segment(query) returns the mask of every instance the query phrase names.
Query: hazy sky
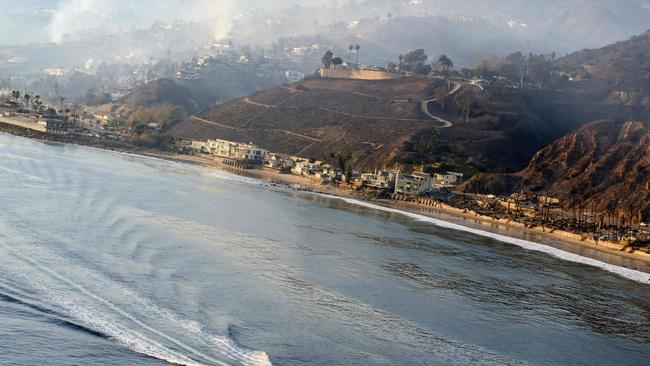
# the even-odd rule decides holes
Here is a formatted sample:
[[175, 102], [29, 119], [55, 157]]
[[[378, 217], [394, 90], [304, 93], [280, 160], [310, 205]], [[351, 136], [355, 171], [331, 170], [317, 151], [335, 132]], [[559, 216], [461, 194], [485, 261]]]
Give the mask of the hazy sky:
[[187, 19], [201, 21], [219, 19], [214, 24], [216, 36], [228, 31], [228, 20], [235, 16], [244, 9], [259, 6], [268, 7], [287, 6], [293, 3], [309, 4], [326, 2], [318, 0], [297, 1], [289, 0], [0, 0], [0, 44], [20, 44], [32, 42], [58, 42], [67, 34], [77, 34], [85, 32], [140, 28], [144, 28], [158, 20]]

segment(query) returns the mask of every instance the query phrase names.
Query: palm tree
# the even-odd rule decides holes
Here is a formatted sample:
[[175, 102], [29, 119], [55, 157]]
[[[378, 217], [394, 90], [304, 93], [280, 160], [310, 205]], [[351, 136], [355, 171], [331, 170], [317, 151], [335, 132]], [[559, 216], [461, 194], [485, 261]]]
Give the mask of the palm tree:
[[17, 104], [18, 102], [18, 101], [21, 95], [20, 91], [17, 90], [13, 90], [12, 92], [12, 96], [14, 99]]
[[445, 55], [444, 54], [439, 57], [437, 62], [440, 67], [442, 68], [443, 74], [445, 76], [445, 80], [447, 79], [449, 72], [450, 69], [453, 68], [453, 63], [451, 59]]
[[32, 98], [32, 105], [34, 109], [38, 110], [38, 109], [40, 105], [40, 95], [37, 95]]
[[400, 54], [398, 58], [399, 60], [399, 70], [402, 71], [403, 67], [404, 54]]
[[361, 49], [360, 45], [357, 44], [355, 47], [356, 53], [356, 63], [358, 67], [359, 64], [359, 50]]
[[353, 45], [349, 45], [348, 50], [349, 48], [348, 62], [347, 62], [349, 66], [350, 62], [351, 54], [354, 49], [354, 46]]
[[29, 109], [29, 103], [31, 99], [31, 96], [29, 94], [25, 94], [23, 97], [23, 98], [25, 101], [25, 108], [28, 109]]

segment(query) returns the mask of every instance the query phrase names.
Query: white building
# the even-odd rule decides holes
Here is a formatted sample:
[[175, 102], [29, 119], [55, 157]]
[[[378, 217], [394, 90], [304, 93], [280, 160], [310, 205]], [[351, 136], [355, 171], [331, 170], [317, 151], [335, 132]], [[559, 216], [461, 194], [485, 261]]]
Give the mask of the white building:
[[198, 153], [213, 155], [220, 158], [246, 161], [264, 163], [268, 151], [251, 144], [247, 144], [217, 139], [218, 140], [196, 141], [192, 141], [190, 147], [193, 152]]
[[291, 70], [286, 70], [285, 73], [285, 77], [289, 83], [295, 83], [300, 81], [304, 79], [305, 75], [306, 74], [297, 71]]
[[449, 172], [445, 173], [438, 173], [434, 174], [434, 178], [432, 182], [432, 188], [438, 188], [436, 189], [445, 188], [450, 188], [459, 185], [463, 180], [463, 174], [455, 172]]
[[361, 179], [367, 187], [375, 188], [380, 189], [389, 189], [394, 184], [395, 178], [395, 174], [391, 174], [389, 171], [383, 170], [381, 171], [376, 171], [373, 173], [365, 173], [361, 175]]
[[430, 174], [419, 172], [414, 172], [410, 174], [403, 174], [399, 172], [396, 174], [395, 188], [394, 192], [398, 194], [411, 195], [416, 195], [423, 194], [430, 191], [432, 178]]

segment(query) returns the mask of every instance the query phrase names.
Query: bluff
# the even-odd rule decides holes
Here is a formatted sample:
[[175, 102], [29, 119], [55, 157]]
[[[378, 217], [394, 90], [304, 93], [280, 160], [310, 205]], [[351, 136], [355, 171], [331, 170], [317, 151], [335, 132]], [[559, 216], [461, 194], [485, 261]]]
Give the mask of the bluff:
[[572, 206], [579, 206], [600, 212], [617, 213], [635, 219], [646, 219], [650, 217], [650, 122], [630, 121], [602, 120], [587, 124], [568, 134], [541, 150], [534, 156], [527, 168], [515, 174], [487, 175], [477, 175], [464, 186], [466, 191], [483, 193], [494, 192], [503, 194], [519, 192], [560, 198], [565, 208]]

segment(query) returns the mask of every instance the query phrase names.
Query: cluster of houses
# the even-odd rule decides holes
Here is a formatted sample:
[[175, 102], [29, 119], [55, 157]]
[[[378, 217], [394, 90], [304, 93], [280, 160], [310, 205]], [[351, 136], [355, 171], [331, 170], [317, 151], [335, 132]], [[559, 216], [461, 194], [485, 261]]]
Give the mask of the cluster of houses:
[[10, 112], [5, 112], [0, 115], [0, 123], [8, 124], [40, 132], [59, 135], [68, 135], [70, 128], [70, 124], [63, 120], [59, 119], [55, 116], [50, 116], [35, 114], [21, 114]]
[[196, 155], [209, 155], [221, 160], [224, 164], [246, 168], [263, 167], [273, 169], [283, 174], [292, 174], [309, 178], [323, 184], [338, 182], [343, 182], [356, 187], [362, 187], [402, 195], [422, 195], [433, 190], [453, 188], [463, 182], [463, 173], [449, 172], [432, 174], [421, 172], [404, 173], [399, 170], [377, 170], [371, 173], [348, 172], [321, 161], [277, 153], [273, 153], [249, 143], [243, 143], [214, 139], [215, 140], [183, 142], [183, 150]]

